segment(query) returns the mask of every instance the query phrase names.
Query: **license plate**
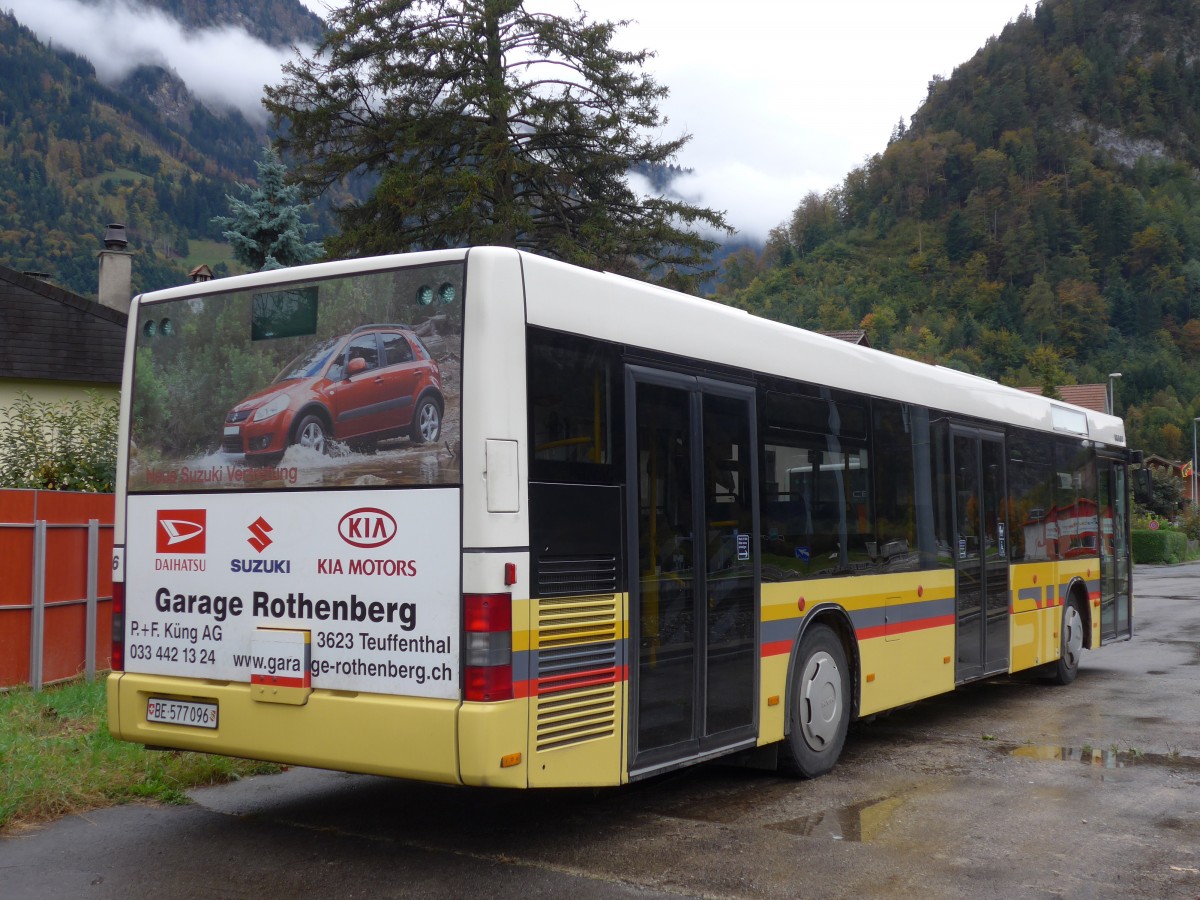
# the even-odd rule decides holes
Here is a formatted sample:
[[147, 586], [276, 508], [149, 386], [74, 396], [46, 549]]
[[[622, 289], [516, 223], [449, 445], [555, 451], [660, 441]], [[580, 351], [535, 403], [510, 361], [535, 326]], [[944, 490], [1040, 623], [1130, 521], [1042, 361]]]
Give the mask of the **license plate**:
[[218, 722], [218, 704], [214, 702], [187, 701], [158, 698], [149, 698], [147, 704], [147, 721], [151, 722], [212, 729], [216, 729]]
[[234, 425], [236, 426], [228, 426], [224, 427], [224, 436], [236, 436], [240, 434], [240, 426]]

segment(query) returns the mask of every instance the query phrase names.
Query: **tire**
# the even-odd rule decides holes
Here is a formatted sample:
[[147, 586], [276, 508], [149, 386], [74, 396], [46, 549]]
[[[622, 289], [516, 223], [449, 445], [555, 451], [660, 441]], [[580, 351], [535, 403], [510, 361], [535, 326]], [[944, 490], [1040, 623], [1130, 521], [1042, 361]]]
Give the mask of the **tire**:
[[421, 444], [436, 441], [440, 435], [441, 429], [441, 411], [436, 401], [429, 397], [425, 397], [419, 401], [412, 423], [410, 433], [410, 440], [416, 444]]
[[1050, 674], [1051, 679], [1055, 684], [1064, 685], [1072, 683], [1077, 676], [1083, 649], [1085, 624], [1078, 599], [1073, 596], [1064, 604], [1060, 632], [1060, 655]]
[[329, 433], [326, 425], [319, 415], [308, 414], [301, 419], [296, 428], [293, 443], [300, 446], [312, 449], [323, 454], [328, 452]]
[[835, 765], [843, 748], [850, 720], [851, 698], [848, 663], [842, 643], [832, 629], [824, 625], [814, 625], [805, 634], [801, 641], [790, 688], [789, 729], [781, 757], [781, 769], [787, 773], [804, 778], [816, 778], [829, 772]]

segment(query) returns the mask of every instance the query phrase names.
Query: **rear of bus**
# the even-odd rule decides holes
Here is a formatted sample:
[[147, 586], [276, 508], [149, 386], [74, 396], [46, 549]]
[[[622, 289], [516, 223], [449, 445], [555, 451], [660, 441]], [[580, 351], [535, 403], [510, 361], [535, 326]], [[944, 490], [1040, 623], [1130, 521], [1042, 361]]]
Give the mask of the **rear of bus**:
[[519, 498], [525, 423], [524, 325], [519, 257], [508, 251], [441, 251], [325, 264], [188, 285], [136, 298], [131, 309], [123, 388], [114, 566], [114, 672], [108, 683], [109, 726], [115, 737], [143, 744], [447, 783], [525, 786], [528, 724], [513, 625], [526, 611], [528, 551], [528, 528]]

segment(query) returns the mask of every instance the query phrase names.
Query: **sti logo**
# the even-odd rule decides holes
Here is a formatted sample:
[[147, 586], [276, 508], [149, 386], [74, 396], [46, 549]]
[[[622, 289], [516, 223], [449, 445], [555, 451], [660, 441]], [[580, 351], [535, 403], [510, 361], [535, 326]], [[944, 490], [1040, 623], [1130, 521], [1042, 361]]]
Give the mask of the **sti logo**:
[[257, 552], [262, 553], [273, 541], [268, 534], [274, 529], [261, 515], [260, 517], [247, 527], [251, 533], [251, 537], [247, 538], [247, 541]]
[[202, 554], [206, 552], [206, 509], [190, 509], [188, 510], [159, 510], [157, 516], [156, 545], [156, 553]]
[[359, 548], [372, 548], [384, 545], [393, 539], [397, 532], [396, 520], [386, 511], [376, 508], [358, 508], [347, 513], [339, 520], [338, 529], [339, 534], [346, 543]]

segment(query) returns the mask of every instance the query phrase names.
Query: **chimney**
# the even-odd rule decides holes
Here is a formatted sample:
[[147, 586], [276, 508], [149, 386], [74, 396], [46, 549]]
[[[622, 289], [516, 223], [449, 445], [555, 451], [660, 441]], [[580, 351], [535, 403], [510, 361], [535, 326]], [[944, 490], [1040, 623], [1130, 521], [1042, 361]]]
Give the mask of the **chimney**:
[[128, 243], [126, 238], [124, 224], [109, 224], [104, 235], [104, 249], [98, 253], [99, 265], [99, 284], [98, 297], [100, 304], [125, 313], [129, 310], [131, 298], [131, 282], [132, 254], [126, 250]]

